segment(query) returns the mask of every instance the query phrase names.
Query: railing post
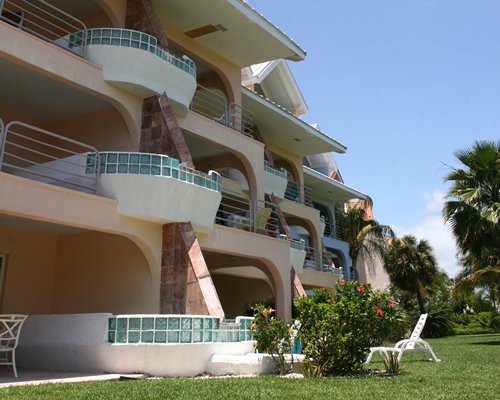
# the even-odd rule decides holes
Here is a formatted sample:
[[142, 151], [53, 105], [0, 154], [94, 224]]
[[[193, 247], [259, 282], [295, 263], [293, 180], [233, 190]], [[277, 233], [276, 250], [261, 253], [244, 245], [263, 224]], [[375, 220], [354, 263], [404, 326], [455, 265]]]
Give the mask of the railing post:
[[3, 10], [4, 4], [4, 0], [0, 0], [0, 17], [1, 17]]

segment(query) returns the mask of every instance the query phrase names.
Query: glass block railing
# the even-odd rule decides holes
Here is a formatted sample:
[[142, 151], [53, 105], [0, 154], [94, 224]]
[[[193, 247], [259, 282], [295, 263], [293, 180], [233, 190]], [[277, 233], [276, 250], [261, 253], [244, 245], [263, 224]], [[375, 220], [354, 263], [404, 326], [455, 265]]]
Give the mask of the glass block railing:
[[108, 319], [108, 342], [115, 344], [178, 344], [201, 343], [230, 342], [239, 342], [252, 340], [250, 327], [253, 317], [239, 317], [235, 320], [221, 323], [219, 317], [184, 315], [119, 315]]
[[287, 179], [287, 170], [283, 168], [280, 168], [279, 170], [272, 167], [271, 166], [269, 162], [270, 161], [265, 160], [264, 163], [264, 170], [282, 178]]
[[[164, 155], [148, 153], [130, 152], [99, 152], [99, 172], [102, 174], [123, 174], [150, 175], [170, 177], [205, 188], [219, 192], [222, 188], [221, 177], [216, 171], [211, 171], [207, 174], [187, 167], [181, 164], [177, 159]], [[89, 153], [87, 156], [86, 173], [90, 173], [95, 170], [96, 160], [96, 153]]]
[[[305, 242], [303, 239], [297, 240], [291, 239], [293, 240], [289, 240], [289, 243], [290, 247], [299, 250], [305, 250]], [[286, 234], [280, 234], [279, 237], [280, 240], [284, 240], [286, 241], [289, 239], [288, 238]]]
[[179, 57], [159, 47], [157, 38], [142, 32], [126, 29], [104, 28], [97, 28], [73, 33], [69, 36], [69, 48], [78, 47], [82, 47], [82, 45], [103, 45], [118, 46], [134, 48], [152, 53], [158, 57], [191, 75], [196, 79], [196, 65], [194, 61], [185, 56]]

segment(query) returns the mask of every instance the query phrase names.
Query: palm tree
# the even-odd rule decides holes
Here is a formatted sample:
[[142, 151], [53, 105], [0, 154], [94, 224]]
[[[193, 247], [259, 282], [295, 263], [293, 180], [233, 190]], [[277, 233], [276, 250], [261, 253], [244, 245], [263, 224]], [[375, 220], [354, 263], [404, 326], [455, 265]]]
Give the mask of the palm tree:
[[437, 272], [437, 263], [432, 248], [427, 240], [419, 240], [415, 237], [411, 235], [406, 235], [391, 242], [389, 250], [385, 258], [385, 268], [389, 275], [392, 284], [402, 290], [416, 295], [421, 315], [425, 313], [425, 309], [423, 299], [425, 290], [432, 282]]
[[475, 142], [471, 148], [455, 152], [455, 157], [463, 164], [463, 168], [455, 168], [443, 179], [447, 182], [451, 182], [451, 186], [443, 211], [444, 218], [450, 225], [460, 253], [463, 258], [465, 267], [460, 277], [464, 284], [492, 285], [497, 291], [500, 280], [500, 227], [499, 223], [500, 215], [500, 142], [486, 141]]
[[376, 221], [371, 219], [367, 219], [366, 214], [363, 208], [352, 208], [345, 212], [338, 212], [336, 215], [338, 228], [340, 232], [341, 238], [349, 243], [349, 255], [351, 259], [351, 265], [350, 269], [352, 279], [358, 280], [357, 262], [360, 254], [366, 259], [373, 261], [377, 257], [383, 258], [388, 248], [387, 244], [389, 240], [393, 239], [395, 236], [393, 231], [389, 226], [380, 224]]

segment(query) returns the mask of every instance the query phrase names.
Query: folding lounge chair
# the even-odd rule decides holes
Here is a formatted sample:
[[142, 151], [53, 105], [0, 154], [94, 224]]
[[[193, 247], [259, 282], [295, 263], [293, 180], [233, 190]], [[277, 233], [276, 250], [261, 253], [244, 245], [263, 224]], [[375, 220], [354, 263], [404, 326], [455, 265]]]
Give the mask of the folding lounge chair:
[[428, 353], [433, 357], [428, 360], [433, 361], [440, 362], [441, 360], [437, 358], [430, 345], [425, 341], [419, 338], [422, 332], [427, 318], [427, 314], [422, 314], [419, 319], [409, 339], [402, 340], [396, 343], [394, 347], [370, 347], [370, 353], [366, 361], [366, 365], [371, 361], [373, 354], [377, 352], [387, 357], [389, 352], [398, 353], [398, 361], [401, 361], [404, 352], [419, 352]]
[[[26, 315], [0, 315], [0, 365], [12, 366], [15, 377], [18, 377], [15, 358], [15, 352], [18, 342], [22, 326], [27, 317]], [[9, 362], [9, 353], [11, 353], [11, 357]]]

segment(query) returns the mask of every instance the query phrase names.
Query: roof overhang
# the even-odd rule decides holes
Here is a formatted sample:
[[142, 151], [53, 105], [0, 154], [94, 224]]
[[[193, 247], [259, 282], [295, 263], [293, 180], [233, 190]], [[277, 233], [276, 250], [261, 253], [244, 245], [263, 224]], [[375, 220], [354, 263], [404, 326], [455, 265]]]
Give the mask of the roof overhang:
[[308, 167], [304, 166], [303, 168], [304, 174], [304, 181], [305, 185], [312, 189], [313, 199], [317, 197], [333, 201], [345, 201], [353, 199], [359, 199], [364, 200], [369, 198], [369, 196], [336, 180], [330, 178]]
[[241, 83], [245, 86], [259, 84], [264, 96], [274, 101], [282, 106], [293, 114], [299, 116], [308, 113], [308, 108], [304, 98], [287, 63], [284, 59], [281, 59], [259, 64], [247, 68], [251, 75], [248, 79]]
[[238, 66], [243, 67], [267, 61], [283, 58], [294, 61], [300, 61], [305, 58], [306, 52], [283, 32], [250, 6], [241, 0], [152, 0], [159, 14], [161, 19], [171, 25]]
[[271, 101], [242, 86], [242, 104], [244, 108], [248, 109], [254, 113], [254, 123], [258, 128], [260, 132], [266, 140], [294, 153], [303, 156], [329, 152], [344, 153], [347, 148], [343, 145]]

